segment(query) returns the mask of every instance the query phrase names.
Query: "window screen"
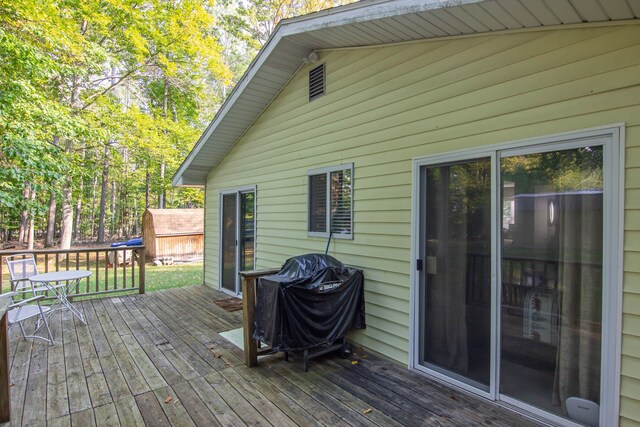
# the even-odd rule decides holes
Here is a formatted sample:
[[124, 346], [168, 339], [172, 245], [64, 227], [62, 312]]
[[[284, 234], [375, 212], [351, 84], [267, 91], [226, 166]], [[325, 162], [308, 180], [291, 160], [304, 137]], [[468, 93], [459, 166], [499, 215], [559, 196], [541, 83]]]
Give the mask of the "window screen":
[[353, 190], [352, 183], [353, 169], [352, 165], [341, 166], [309, 171], [309, 225], [308, 230], [311, 235], [328, 236], [331, 231], [335, 237], [352, 238], [352, 200]]

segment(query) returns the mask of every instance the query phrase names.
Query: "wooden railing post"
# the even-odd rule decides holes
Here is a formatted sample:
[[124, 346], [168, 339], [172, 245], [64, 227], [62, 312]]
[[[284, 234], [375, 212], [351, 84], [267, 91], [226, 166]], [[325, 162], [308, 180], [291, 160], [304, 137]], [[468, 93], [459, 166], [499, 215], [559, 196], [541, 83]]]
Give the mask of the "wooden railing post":
[[243, 326], [244, 342], [245, 364], [246, 366], [251, 367], [257, 366], [257, 342], [253, 339], [255, 307], [255, 278], [245, 276], [241, 276], [242, 284], [243, 306]]
[[242, 284], [243, 308], [243, 331], [244, 343], [245, 365], [249, 367], [253, 367], [257, 366], [258, 347], [258, 342], [253, 338], [256, 300], [256, 289], [257, 281], [260, 277], [276, 273], [280, 270], [264, 270], [260, 271], [243, 271], [239, 272]]
[[7, 294], [2, 298], [0, 298], [0, 423], [10, 422], [11, 409], [10, 405], [11, 397], [9, 369], [8, 332], [8, 314], [6, 313], [8, 306], [11, 301], [11, 294]]
[[145, 292], [145, 271], [146, 259], [145, 250], [144, 248], [139, 251], [140, 254], [139, 259], [139, 294], [144, 294]]

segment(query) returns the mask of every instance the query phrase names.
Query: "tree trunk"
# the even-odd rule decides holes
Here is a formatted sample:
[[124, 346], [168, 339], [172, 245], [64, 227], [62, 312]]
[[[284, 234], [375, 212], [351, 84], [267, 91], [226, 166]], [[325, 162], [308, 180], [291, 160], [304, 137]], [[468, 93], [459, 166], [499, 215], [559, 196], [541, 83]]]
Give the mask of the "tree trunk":
[[[83, 194], [83, 189], [84, 179], [81, 177], [79, 185], [79, 189], [78, 198], [76, 203], [75, 214], [75, 218], [72, 235], [74, 240], [78, 238], [78, 233], [80, 224], [81, 216], [81, 210]], [[85, 148], [83, 145], [81, 152], [81, 157], [84, 162], [85, 156]]]
[[70, 249], [73, 224], [72, 190], [70, 186], [65, 186], [62, 191], [62, 219], [60, 237], [60, 249]]
[[52, 190], [50, 193], [49, 208], [47, 222], [47, 228], [46, 237], [44, 245], [46, 248], [54, 246], [54, 239], [56, 219], [56, 199], [55, 194]]
[[[165, 163], [163, 158], [160, 168], [160, 188], [158, 200], [158, 206], [160, 209], [164, 209], [166, 205], [166, 194], [164, 178], [165, 178]], [[166, 76], [164, 80], [163, 103], [163, 114], [165, 119], [168, 119], [168, 114], [169, 84]], [[166, 136], [166, 130], [162, 132], [164, 132]]]
[[[54, 241], [56, 221], [56, 197], [55, 192], [52, 191], [50, 192], [49, 207], [47, 222], [47, 228], [45, 241], [44, 246], [46, 248], [54, 246]], [[59, 137], [54, 135], [53, 140], [53, 145], [57, 147], [59, 144]]]
[[147, 164], [147, 167], [145, 179], [145, 207], [147, 210], [150, 206], [150, 174], [149, 169]]
[[[28, 247], [27, 249], [32, 251], [34, 249], [35, 227], [35, 216], [34, 211], [30, 213], [29, 227], [27, 243], [28, 243]], [[35, 198], [35, 192], [31, 192], [31, 199], [34, 200]]]
[[116, 184], [115, 180], [112, 180], [111, 185], [111, 200], [110, 207], [111, 217], [110, 232], [111, 236], [115, 236], [117, 229], [117, 221], [116, 198]]
[[90, 216], [91, 216], [90, 233], [90, 237], [92, 240], [95, 236], [95, 217], [96, 197], [97, 179], [97, 175], [94, 173], [92, 181], [92, 202]]
[[99, 208], [99, 221], [98, 230], [97, 243], [104, 243], [105, 215], [107, 194], [108, 184], [108, 171], [109, 165], [108, 152], [108, 148], [105, 148], [105, 153], [103, 169], [102, 177], [102, 181], [101, 194]]
[[[25, 208], [25, 210], [21, 211], [20, 218], [19, 231], [18, 242], [22, 243], [26, 242], [27, 238], [28, 218], [28, 212]], [[28, 187], [23, 190], [23, 196], [26, 202], [29, 197], [29, 189]]]
[[163, 209], [165, 208], [165, 194], [164, 185], [165, 169], [165, 165], [164, 161], [163, 161], [160, 166], [160, 179], [161, 187], [158, 198], [158, 208]]
[[[64, 187], [62, 191], [62, 219], [60, 235], [60, 249], [70, 249], [73, 229], [73, 219], [72, 194], [73, 180], [69, 175], [63, 185]], [[74, 76], [73, 81], [70, 104], [71, 108], [77, 110], [79, 107], [79, 92], [80, 88], [79, 83], [80, 80], [78, 76]], [[70, 153], [73, 145], [71, 140], [67, 140], [65, 144], [65, 149], [66, 153]]]

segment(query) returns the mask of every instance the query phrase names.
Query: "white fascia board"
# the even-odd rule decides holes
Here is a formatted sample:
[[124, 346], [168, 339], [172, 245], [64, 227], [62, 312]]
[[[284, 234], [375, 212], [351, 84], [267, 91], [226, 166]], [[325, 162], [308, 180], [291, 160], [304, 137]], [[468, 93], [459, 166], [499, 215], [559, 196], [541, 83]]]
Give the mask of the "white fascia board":
[[[345, 25], [351, 23], [362, 22], [410, 13], [420, 12], [481, 2], [487, 0], [443, 0], [424, 2], [413, 0], [394, 0], [361, 2], [334, 8], [299, 17], [290, 18], [280, 22], [268, 40], [251, 63], [248, 69], [242, 77], [196, 144], [173, 177], [172, 186], [180, 186], [185, 184], [181, 178], [231, 108], [242, 94], [248, 85], [284, 37], [290, 37], [315, 30]], [[315, 46], [308, 45], [308, 53], [314, 50]]]

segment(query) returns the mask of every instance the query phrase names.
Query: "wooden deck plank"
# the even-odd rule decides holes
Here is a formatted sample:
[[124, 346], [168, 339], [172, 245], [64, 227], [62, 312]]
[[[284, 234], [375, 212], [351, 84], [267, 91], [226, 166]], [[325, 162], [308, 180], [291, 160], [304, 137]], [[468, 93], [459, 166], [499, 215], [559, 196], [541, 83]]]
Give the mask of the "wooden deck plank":
[[[195, 313], [204, 314], [204, 316], [214, 323], [216, 332], [226, 331], [242, 326], [242, 318], [236, 315], [242, 311], [232, 312], [228, 312], [214, 303], [214, 301], [220, 298], [208, 293], [204, 294], [199, 292], [194, 292], [193, 294], [189, 294], [182, 292], [167, 292], [165, 295], [172, 298], [191, 308], [190, 313]], [[229, 298], [227, 294], [222, 298]], [[157, 295], [160, 297], [164, 295]]]
[[186, 410], [181, 400], [177, 396], [174, 390], [169, 386], [159, 389], [153, 391], [161, 407], [172, 426], [176, 426], [195, 427], [195, 424]]
[[[267, 420], [275, 426], [286, 426], [295, 427], [296, 423], [271, 400], [276, 396], [280, 397], [282, 395], [276, 391], [271, 395], [264, 395], [265, 387], [260, 387], [260, 384], [246, 381], [235, 369], [230, 367], [219, 372], [219, 374], [243, 397]], [[301, 416], [297, 417], [302, 423], [298, 425], [306, 426], [311, 425], [316, 425], [316, 423], [307, 418]], [[211, 374], [208, 378], [212, 378]]]
[[[207, 381], [225, 401], [228, 405], [247, 425], [258, 426], [266, 426], [271, 425], [263, 415], [240, 393], [218, 372], [211, 372], [204, 377]], [[246, 396], [250, 398], [253, 396]]]
[[401, 426], [402, 424], [390, 417], [378, 411], [372, 411], [366, 414], [364, 412], [372, 408], [370, 404], [350, 394], [338, 386], [320, 376], [317, 372], [311, 371], [304, 373], [299, 366], [294, 367], [288, 366], [290, 364], [277, 359], [272, 359], [265, 362], [269, 366], [275, 371], [295, 382], [296, 385], [303, 387], [308, 394], [312, 395], [326, 406], [330, 407], [342, 417], [355, 425], [370, 425], [374, 424], [382, 427], [387, 426]]
[[47, 427], [71, 427], [71, 419], [70, 415], [66, 415], [64, 416], [47, 420]]
[[[323, 424], [315, 418], [313, 413], [299, 405], [285, 393], [284, 393], [252, 369], [242, 365], [238, 365], [233, 368], [234, 376], [232, 377], [226, 373], [232, 372], [231, 368], [223, 370], [220, 373], [240, 392], [250, 387], [251, 391], [262, 396], [283, 414], [287, 416], [287, 420], [280, 425], [285, 425], [289, 422], [293, 422], [293, 425], [304, 426], [319, 426]], [[269, 421], [273, 423], [275, 419], [271, 417], [267, 417]], [[235, 384], [231, 381], [235, 379]]]
[[[191, 379], [196, 378], [199, 374], [171, 345], [166, 342], [166, 340], [133, 304], [124, 302], [123, 299], [114, 299], [114, 301], [104, 301], [106, 307], [111, 303], [113, 307], [123, 318], [129, 327], [136, 339], [147, 355], [158, 369], [167, 383], [171, 385]], [[151, 337], [153, 334], [162, 338], [154, 341]]]
[[319, 426], [479, 425], [508, 426], [532, 426], [538, 424], [496, 406], [409, 371], [404, 367], [356, 349], [358, 364], [331, 356], [314, 360], [310, 372], [303, 372], [299, 355], [292, 354], [290, 364], [277, 354], [261, 360], [258, 368], [245, 367], [243, 351], [221, 336], [220, 332], [240, 326], [241, 313], [228, 313], [212, 302], [230, 297], [216, 290], [200, 286], [74, 303], [86, 316], [88, 327], [82, 324], [65, 311], [54, 313], [51, 322], [57, 344], [52, 347], [19, 339], [14, 330], [10, 335], [13, 358], [11, 362], [13, 425], [91, 426], [100, 425], [144, 426], [226, 426], [230, 425]]
[[49, 317], [48, 322], [54, 338], [55, 344], [48, 349], [48, 359], [47, 398], [47, 419], [56, 419], [64, 416], [70, 414], [67, 390], [67, 382], [63, 341], [62, 337], [61, 312], [57, 311]]
[[153, 390], [164, 387], [168, 385], [158, 370], [149, 358], [136, 340], [133, 335], [122, 335], [121, 338], [124, 344], [139, 370], [142, 374], [149, 387]]
[[31, 425], [43, 422], [47, 418], [42, 416], [46, 414], [47, 375], [48, 349], [49, 345], [42, 342], [34, 342], [31, 354], [31, 361], [27, 381], [22, 420], [22, 425]]
[[10, 380], [13, 385], [11, 388], [11, 402], [12, 408], [11, 422], [12, 426], [18, 426], [22, 425], [22, 419], [29, 369], [31, 361], [31, 354], [34, 344], [29, 340], [24, 340], [18, 334], [15, 339], [18, 341], [9, 342], [10, 348], [13, 344], [17, 348], [11, 370], [10, 375]]
[[140, 304], [138, 306], [148, 320], [154, 324], [156, 328], [164, 334], [167, 343], [171, 344], [188, 362], [192, 366], [202, 375], [221, 367], [219, 361], [215, 360], [207, 349], [197, 340], [193, 337], [189, 331], [181, 326], [183, 320], [168, 315], [150, 298], [139, 298], [137, 295], [134, 300]]
[[138, 408], [135, 398], [131, 397], [126, 398], [117, 400], [115, 404], [118, 415], [120, 421], [122, 426], [141, 427], [145, 425], [144, 420]]
[[96, 421], [96, 427], [117, 427], [121, 425], [117, 412], [116, 407], [113, 403], [110, 403], [100, 406], [94, 408], [94, 412]]
[[70, 413], [78, 412], [87, 409], [92, 408], [90, 397], [79, 346], [74, 319], [74, 317], [70, 311], [64, 310], [62, 313], [62, 323], [65, 364]]
[[136, 364], [131, 358], [126, 346], [123, 341], [120, 335], [109, 321], [109, 319], [104, 308], [100, 302], [94, 300], [86, 304], [91, 304], [108, 342], [116, 361], [131, 392], [134, 396], [140, 394], [145, 393], [151, 390], [142, 373], [139, 369]]
[[[77, 336], [87, 384], [93, 408], [113, 402], [113, 400], [99, 359], [88, 327], [80, 324], [76, 329]], [[77, 307], [84, 314], [84, 306], [80, 305]]]
[[71, 414], [71, 423], [72, 427], [95, 427], [96, 425], [95, 417], [93, 407], [85, 410], [77, 412]]
[[202, 352], [202, 344], [211, 350], [211, 344], [216, 344], [222, 341], [233, 346], [233, 345], [219, 335], [210, 325], [193, 315], [193, 311], [188, 314], [181, 315], [171, 306], [170, 301], [162, 299], [162, 295], [156, 295], [161, 300], [152, 302], [155, 306], [156, 313], [164, 319], [176, 319], [170, 323], [170, 327], [176, 330], [183, 338], [188, 339], [192, 348], [213, 367], [217, 369], [224, 369], [225, 367], [217, 357], [212, 357], [211, 353], [206, 351]]
[[221, 427], [220, 423], [211, 412], [207, 406], [197, 394], [189, 382], [182, 382], [172, 386], [177, 398], [181, 400], [186, 410], [197, 427]]
[[228, 426], [230, 425], [237, 426], [245, 425], [245, 423], [221, 396], [215, 388], [203, 377], [199, 377], [189, 382], [195, 392], [199, 397], [207, 406], [211, 412], [222, 426]]
[[171, 425], [160, 405], [153, 392], [152, 391], [135, 396], [135, 400], [146, 425], [156, 427], [168, 427]]
[[92, 304], [90, 303], [82, 303], [82, 308], [88, 324], [88, 329], [93, 341], [94, 347], [102, 369], [110, 393], [114, 401], [133, 396], [121, 370], [112, 351], [106, 336], [99, 323]]
[[305, 411], [312, 415], [323, 424], [329, 426], [349, 424], [344, 418], [341, 418], [329, 408], [323, 405], [312, 397], [304, 392], [298, 385], [263, 365], [257, 367], [249, 370], [256, 376], [263, 378], [299, 405]]

